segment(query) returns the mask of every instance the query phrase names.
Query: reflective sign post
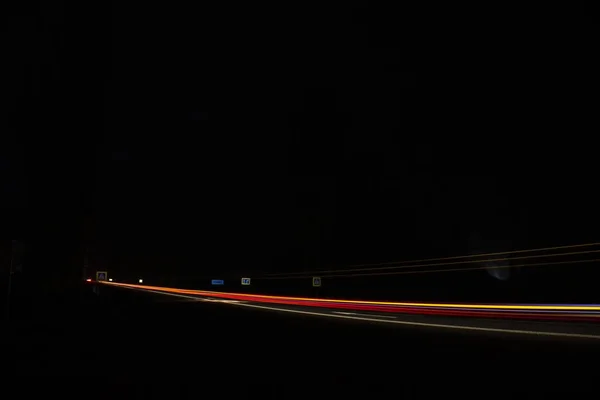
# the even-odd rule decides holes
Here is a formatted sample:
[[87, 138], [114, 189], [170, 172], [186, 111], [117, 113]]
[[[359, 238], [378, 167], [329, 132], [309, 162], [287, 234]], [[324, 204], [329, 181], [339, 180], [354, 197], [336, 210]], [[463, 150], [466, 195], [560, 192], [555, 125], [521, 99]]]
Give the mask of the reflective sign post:
[[322, 285], [322, 281], [320, 277], [313, 277], [312, 280], [312, 285], [315, 289], [315, 298], [318, 298], [319, 290], [319, 289]]
[[99, 281], [106, 281], [108, 280], [108, 276], [106, 271], [97, 271], [96, 274], [96, 280]]

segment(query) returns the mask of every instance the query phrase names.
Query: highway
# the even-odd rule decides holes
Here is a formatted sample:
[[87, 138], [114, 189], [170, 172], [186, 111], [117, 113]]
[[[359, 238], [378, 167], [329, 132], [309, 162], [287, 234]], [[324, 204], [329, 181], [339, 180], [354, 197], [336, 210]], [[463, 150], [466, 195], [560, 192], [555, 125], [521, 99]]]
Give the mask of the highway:
[[[219, 297], [214, 293], [176, 293], [146, 285], [126, 288], [123, 284], [82, 284], [83, 297], [63, 309], [40, 298], [40, 313], [13, 321], [5, 331], [3, 359], [8, 368], [6, 376], [16, 385], [24, 378], [39, 377], [45, 382], [56, 382], [59, 394], [70, 388], [49, 377], [69, 378], [74, 390], [106, 391], [107, 395], [150, 393], [178, 399], [174, 388], [193, 394], [219, 392], [241, 398], [260, 387], [259, 397], [269, 396], [276, 390], [276, 398], [303, 398], [325, 393], [327, 398], [358, 394], [368, 396], [387, 395], [405, 391], [444, 388], [446, 394], [463, 393], [465, 388], [509, 393], [554, 393], [561, 388], [577, 394], [595, 385], [595, 365], [600, 355], [600, 343], [591, 323], [576, 322], [426, 315], [346, 309], [324, 306], [273, 303], [282, 299], [234, 299]], [[23, 385], [19, 391], [38, 390], [37, 385]], [[444, 381], [454, 381], [451, 389]]]
[[600, 341], [600, 305], [536, 305], [524, 304], [516, 305], [407, 303], [305, 298], [183, 289], [144, 285], [103, 282], [104, 284], [132, 290], [144, 291], [169, 296], [197, 301], [217, 303], [240, 308], [251, 308], [266, 311], [334, 319], [342, 319], [368, 323], [378, 323], [407, 328], [416, 327], [475, 332], [489, 334], [503, 334], [526, 335], [564, 339], [576, 339]]

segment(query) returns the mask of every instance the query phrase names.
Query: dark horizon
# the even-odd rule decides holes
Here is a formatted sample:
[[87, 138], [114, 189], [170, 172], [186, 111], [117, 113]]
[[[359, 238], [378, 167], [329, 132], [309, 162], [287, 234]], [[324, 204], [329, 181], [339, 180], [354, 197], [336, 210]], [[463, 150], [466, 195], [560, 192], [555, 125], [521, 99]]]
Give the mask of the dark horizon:
[[[152, 18], [161, 16], [159, 10], [146, 10], [148, 19], [139, 18], [138, 9], [107, 9], [87, 20], [71, 20], [62, 8], [22, 11], [10, 24], [14, 38], [11, 95], [18, 99], [11, 108], [2, 150], [3, 196], [2, 252], [5, 260], [10, 240], [19, 239], [28, 244], [27, 275], [41, 287], [52, 281], [58, 287], [79, 282], [86, 253], [91, 268], [134, 279], [141, 275], [190, 284], [200, 277], [328, 269], [358, 264], [463, 255], [476, 251], [487, 252], [598, 242], [594, 149], [570, 135], [590, 124], [581, 68], [543, 61], [568, 47], [539, 46], [539, 58], [529, 60], [530, 70], [544, 66], [544, 76], [554, 76], [553, 85], [500, 67], [467, 72], [448, 65], [445, 72], [465, 82], [446, 90], [432, 80], [430, 94], [417, 87], [417, 53], [410, 9], [386, 17], [370, 6], [302, 12], [284, 22], [275, 22], [257, 12], [226, 19], [236, 33], [219, 32], [222, 20], [183, 14], [157, 31]], [[400, 279], [411, 293], [469, 292], [475, 299], [491, 289], [507, 295], [533, 281], [542, 294], [572, 275], [577, 288], [565, 288], [562, 298], [578, 292], [594, 274], [592, 265], [522, 272], [507, 282], [499, 282], [485, 272], [378, 280], [369, 285], [385, 287]], [[527, 24], [517, 36], [507, 38], [519, 52]], [[449, 56], [470, 61], [458, 50]], [[489, 74], [500, 78], [477, 84]]]

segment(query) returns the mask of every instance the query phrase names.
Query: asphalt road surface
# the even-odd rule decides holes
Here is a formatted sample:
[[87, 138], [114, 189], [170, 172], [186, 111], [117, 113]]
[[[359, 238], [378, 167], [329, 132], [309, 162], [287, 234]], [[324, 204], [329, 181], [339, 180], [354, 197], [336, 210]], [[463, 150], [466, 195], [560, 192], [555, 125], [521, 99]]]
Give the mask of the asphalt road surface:
[[133, 288], [129, 290], [138, 290], [183, 299], [224, 304], [234, 307], [257, 309], [270, 312], [348, 320], [366, 323], [376, 323], [400, 326], [408, 328], [420, 327], [467, 332], [473, 332], [491, 335], [502, 334], [526, 335], [559, 339], [596, 341], [600, 344], [600, 322], [527, 320], [519, 319], [466, 317], [396, 313], [378, 311], [341, 309], [323, 306], [308, 306], [271, 303], [248, 300], [226, 299], [213, 296], [185, 293], [174, 293], [151, 289], [143, 289], [141, 285], [135, 285], [141, 288]]
[[[486, 396], [493, 393], [593, 393], [600, 346], [600, 341], [575, 337], [559, 337], [509, 333], [500, 331], [479, 331], [420, 325], [396, 324], [359, 319], [341, 318], [253, 307], [104, 286], [99, 296], [94, 295], [89, 292], [67, 313], [49, 307], [38, 317], [12, 321], [7, 329], [5, 363], [8, 368], [5, 376], [22, 390], [38, 390], [38, 386], [21, 382], [40, 382], [64, 390], [68, 388], [93, 388], [92, 393], [112, 390], [113, 396], [130, 394], [134, 391], [178, 397], [195, 397], [200, 393], [243, 394], [263, 396], [274, 394], [276, 398], [336, 397], [347, 394], [399, 395], [404, 391], [423, 393], [431, 391], [447, 395], [463, 395], [467, 389]], [[314, 311], [291, 307], [295, 311]], [[64, 380], [51, 377], [69, 378], [62, 387]]]

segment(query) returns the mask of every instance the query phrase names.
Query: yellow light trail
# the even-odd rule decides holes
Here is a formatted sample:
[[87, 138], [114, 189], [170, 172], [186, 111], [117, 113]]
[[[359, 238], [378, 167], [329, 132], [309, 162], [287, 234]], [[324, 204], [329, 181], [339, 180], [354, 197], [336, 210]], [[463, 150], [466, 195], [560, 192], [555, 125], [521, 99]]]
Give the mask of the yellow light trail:
[[[587, 334], [555, 332], [549, 331], [537, 331], [517, 329], [494, 328], [486, 327], [446, 324], [384, 319], [362, 316], [344, 315], [310, 311], [295, 310], [284, 308], [251, 304], [237, 303], [230, 303], [231, 305], [282, 312], [316, 316], [331, 318], [346, 319], [410, 326], [414, 326], [460, 330], [517, 334], [521, 334], [537, 336], [563, 337], [574, 338], [599, 340], [600, 336]], [[137, 289], [144, 290], [150, 292], [191, 299], [202, 300], [188, 295], [176, 294], [163, 291], [156, 291], [138, 287]], [[123, 284], [120, 286], [136, 289], [137, 285], [131, 285]]]
[[465, 308], [495, 310], [499, 309], [520, 310], [558, 310], [581, 311], [600, 311], [600, 306], [564, 305], [525, 305], [467, 304], [439, 303], [419, 303], [397, 302], [364, 301], [354, 300], [325, 299], [294, 297], [249, 294], [241, 293], [219, 292], [199, 290], [182, 289], [152, 286], [116, 283], [112, 282], [100, 282], [108, 285], [123, 286], [149, 290], [155, 290], [167, 292], [191, 294], [211, 296], [219, 297], [220, 296], [240, 297], [249, 299], [256, 298], [270, 300], [304, 301], [311, 302], [344, 303], [348, 303], [362, 305], [379, 305], [409, 307], [448, 308], [452, 309], [457, 308]]

